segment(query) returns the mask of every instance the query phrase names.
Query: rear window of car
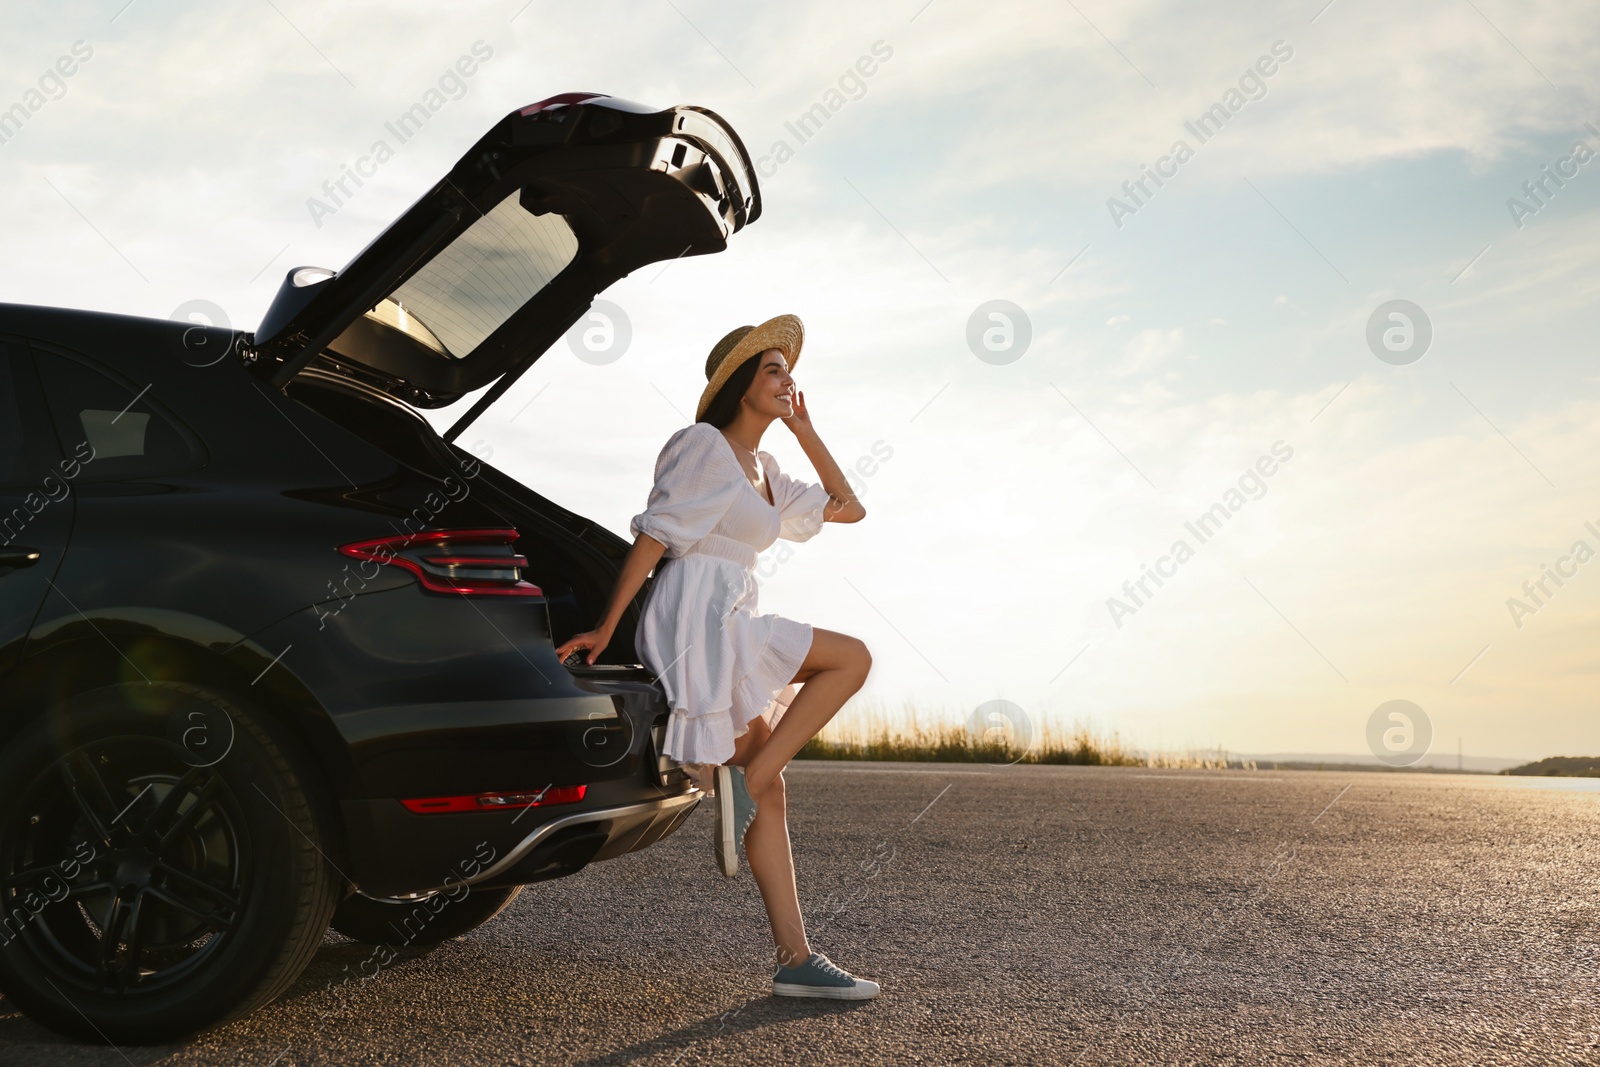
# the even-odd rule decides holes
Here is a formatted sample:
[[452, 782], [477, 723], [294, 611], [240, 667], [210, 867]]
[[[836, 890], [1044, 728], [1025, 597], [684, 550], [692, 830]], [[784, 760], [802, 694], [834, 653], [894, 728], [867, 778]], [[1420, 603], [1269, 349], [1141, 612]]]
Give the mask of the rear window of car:
[[14, 379], [13, 359], [8, 346], [0, 341], [0, 485], [19, 486], [28, 481], [28, 471], [24, 451], [24, 441]]
[[95, 482], [146, 478], [194, 466], [202, 460], [195, 442], [160, 411], [148, 383], [141, 385], [118, 379], [108, 369], [92, 367], [78, 357], [36, 350], [36, 363], [47, 397], [61, 447], [66, 456], [83, 456], [85, 443], [93, 452], [85, 464], [79, 480]]
[[578, 240], [564, 216], [554, 212], [536, 216], [521, 206], [516, 191], [473, 224], [391, 295], [399, 308], [425, 326], [453, 359], [467, 356], [574, 260], [578, 250]]

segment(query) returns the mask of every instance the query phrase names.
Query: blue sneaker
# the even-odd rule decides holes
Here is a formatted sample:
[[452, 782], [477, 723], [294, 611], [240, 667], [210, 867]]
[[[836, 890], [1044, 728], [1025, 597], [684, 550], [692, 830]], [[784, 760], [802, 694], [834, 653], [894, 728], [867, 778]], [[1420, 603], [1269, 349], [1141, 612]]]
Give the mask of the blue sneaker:
[[872, 999], [880, 994], [880, 986], [872, 981], [858, 978], [841, 969], [821, 953], [812, 953], [805, 963], [796, 966], [779, 968], [773, 979], [773, 994], [779, 996], [806, 997], [852, 1000]]
[[717, 820], [715, 843], [716, 857], [722, 873], [727, 877], [735, 877], [738, 871], [738, 849], [743, 843], [746, 832], [759, 807], [747, 789], [744, 768], [735, 766], [720, 765], [715, 768], [715, 793]]

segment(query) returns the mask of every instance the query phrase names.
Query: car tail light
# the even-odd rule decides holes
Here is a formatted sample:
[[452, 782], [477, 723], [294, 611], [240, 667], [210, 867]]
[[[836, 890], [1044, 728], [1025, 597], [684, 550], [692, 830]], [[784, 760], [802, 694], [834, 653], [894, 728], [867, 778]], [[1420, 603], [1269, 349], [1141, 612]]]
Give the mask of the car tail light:
[[340, 545], [338, 551], [353, 558], [400, 566], [416, 574], [424, 588], [438, 592], [477, 595], [544, 596], [541, 588], [520, 578], [528, 560], [511, 549], [518, 535], [514, 528], [431, 530]]
[[551, 787], [531, 792], [496, 793], [426, 798], [402, 799], [401, 803], [411, 812], [419, 814], [438, 813], [454, 813], [476, 811], [496, 811], [571, 803], [581, 801], [586, 793], [587, 785]]

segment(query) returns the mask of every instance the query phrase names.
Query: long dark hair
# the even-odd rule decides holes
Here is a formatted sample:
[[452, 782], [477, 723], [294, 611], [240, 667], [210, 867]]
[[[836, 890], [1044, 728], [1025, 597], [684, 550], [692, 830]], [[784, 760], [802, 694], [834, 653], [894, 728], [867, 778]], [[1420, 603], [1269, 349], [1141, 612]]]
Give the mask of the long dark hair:
[[735, 369], [707, 406], [706, 412], [697, 421], [706, 422], [719, 429], [728, 427], [738, 414], [740, 401], [748, 389], [760, 365], [762, 353], [757, 353], [746, 360]]

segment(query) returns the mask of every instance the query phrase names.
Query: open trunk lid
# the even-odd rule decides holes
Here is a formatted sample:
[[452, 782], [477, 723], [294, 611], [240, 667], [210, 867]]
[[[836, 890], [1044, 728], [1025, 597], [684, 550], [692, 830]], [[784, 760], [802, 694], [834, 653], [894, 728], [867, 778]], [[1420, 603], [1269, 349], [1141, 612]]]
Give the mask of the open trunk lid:
[[760, 216], [760, 196], [751, 160], [735, 132], [710, 110], [686, 105], [660, 111], [598, 93], [566, 93], [512, 112], [485, 134], [435, 186], [338, 272], [305, 266], [291, 270], [246, 348], [246, 356], [280, 389], [314, 359], [328, 369], [368, 382], [420, 408], [442, 407], [485, 385], [493, 385], [444, 436], [452, 438], [494, 401], [573, 324], [608, 285], [650, 262], [723, 251], [730, 236]]

